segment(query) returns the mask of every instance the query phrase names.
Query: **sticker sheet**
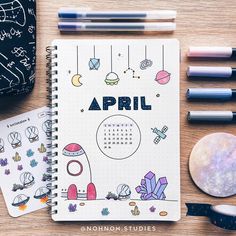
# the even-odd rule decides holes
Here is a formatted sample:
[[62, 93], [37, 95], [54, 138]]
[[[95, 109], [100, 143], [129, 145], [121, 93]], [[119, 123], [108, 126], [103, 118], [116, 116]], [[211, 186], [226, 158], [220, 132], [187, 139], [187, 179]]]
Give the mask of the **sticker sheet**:
[[47, 139], [51, 133], [51, 120], [49, 119], [47, 106], [0, 122], [0, 180], [1, 188], [9, 214], [13, 217], [17, 217], [45, 207], [50, 193], [46, 186], [50, 178], [46, 170], [48, 166], [47, 162], [48, 158], [47, 154], [49, 141]]
[[53, 94], [58, 96], [57, 102], [58, 106], [53, 110], [57, 111], [58, 129], [57, 135], [59, 139], [54, 143], [59, 147], [54, 151], [58, 153], [56, 167], [59, 171], [54, 175], [58, 177], [57, 188], [53, 191], [58, 197], [52, 200], [58, 203], [52, 210], [58, 213], [52, 216], [54, 220], [170, 220], [177, 221], [180, 217], [179, 130], [179, 44], [177, 40], [96, 40], [56, 41], [52, 44], [57, 46], [57, 58], [52, 61], [58, 64], [57, 73], [54, 77], [58, 79], [57, 88]]

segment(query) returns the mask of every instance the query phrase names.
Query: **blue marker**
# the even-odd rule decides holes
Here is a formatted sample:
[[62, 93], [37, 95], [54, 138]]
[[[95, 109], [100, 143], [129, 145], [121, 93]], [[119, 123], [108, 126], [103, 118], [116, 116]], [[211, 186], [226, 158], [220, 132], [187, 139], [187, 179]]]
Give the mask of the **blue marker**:
[[186, 95], [189, 100], [199, 99], [206, 100], [222, 100], [226, 101], [236, 99], [236, 89], [218, 88], [189, 88]]

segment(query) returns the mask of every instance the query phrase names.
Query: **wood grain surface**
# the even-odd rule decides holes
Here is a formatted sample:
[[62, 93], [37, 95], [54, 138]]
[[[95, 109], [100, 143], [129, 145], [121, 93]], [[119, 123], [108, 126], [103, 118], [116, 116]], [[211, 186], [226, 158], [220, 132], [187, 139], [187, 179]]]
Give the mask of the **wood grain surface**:
[[[175, 0], [162, 1], [156, 0], [105, 0], [101, 1], [97, 0], [37, 0], [37, 7], [38, 20], [37, 25], [38, 30], [37, 35], [37, 75], [35, 88], [31, 94], [23, 97], [0, 98], [0, 120], [46, 105], [46, 78], [45, 73], [46, 55], [45, 48], [54, 38], [91, 38], [176, 38], [180, 40], [182, 53], [181, 74], [181, 167], [181, 196], [182, 218], [178, 223], [164, 222], [151, 222], [145, 223], [141, 222], [135, 223], [131, 222], [119, 223], [106, 223], [100, 222], [94, 223], [56, 223], [51, 220], [47, 209], [42, 210], [17, 218], [11, 218], [7, 212], [2, 194], [0, 192], [0, 235], [12, 235], [16, 236], [23, 235], [124, 235], [219, 235], [233, 235], [233, 232], [223, 230], [210, 224], [206, 218], [202, 217], [186, 217], [186, 211], [185, 202], [202, 202], [216, 204], [228, 203], [229, 204], [236, 204], [236, 197], [225, 198], [223, 199], [210, 197], [199, 190], [192, 182], [188, 170], [188, 161], [191, 150], [196, 142], [203, 136], [213, 132], [228, 132], [236, 135], [236, 125], [189, 125], [186, 121], [186, 114], [188, 110], [235, 110], [235, 103], [231, 102], [223, 103], [188, 103], [185, 98], [186, 89], [189, 87], [235, 87], [235, 82], [206, 82], [189, 81], [186, 77], [186, 69], [188, 65], [227, 65], [231, 66], [236, 65], [234, 61], [219, 60], [215, 61], [191, 61], [186, 58], [186, 54], [187, 48], [191, 45], [215, 45], [236, 46], [236, 4], [235, 0], [210, 0], [206, 1], [200, 0], [187, 0], [183, 1]], [[176, 21], [177, 25], [177, 30], [173, 34], [167, 33], [90, 33], [86, 33], [75, 35], [61, 35], [57, 29], [57, 12], [58, 8], [63, 6], [82, 7], [89, 7], [99, 10], [123, 10], [128, 9], [132, 10], [155, 9], [170, 9], [177, 10], [178, 14]]]

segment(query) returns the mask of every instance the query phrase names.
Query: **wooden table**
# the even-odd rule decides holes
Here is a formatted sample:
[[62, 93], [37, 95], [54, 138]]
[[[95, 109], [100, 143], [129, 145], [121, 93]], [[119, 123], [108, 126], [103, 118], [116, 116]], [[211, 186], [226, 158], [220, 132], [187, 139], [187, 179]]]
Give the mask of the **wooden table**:
[[[233, 82], [191, 82], [186, 79], [186, 69], [189, 64], [196, 65], [226, 65], [233, 66], [236, 62], [230, 61], [222, 61], [218, 60], [214, 62], [204, 61], [189, 61], [186, 57], [187, 48], [191, 45], [217, 45], [236, 46], [236, 5], [234, 0], [229, 0], [225, 1], [219, 0], [197, 1], [187, 0], [183, 1], [175, 0], [164, 1], [154, 0], [126, 0], [128, 1], [108, 0], [99, 1], [93, 0], [37, 0], [38, 25], [37, 60], [37, 76], [35, 88], [32, 93], [25, 97], [5, 98], [0, 100], [0, 120], [43, 106], [47, 103], [46, 96], [46, 86], [45, 66], [46, 62], [45, 57], [46, 53], [45, 48], [54, 38], [75, 38], [72, 36], [61, 36], [57, 28], [57, 11], [59, 7], [66, 6], [89, 7], [102, 10], [107, 9], [120, 10], [131, 9], [170, 9], [177, 10], [178, 16], [176, 21], [177, 25], [177, 29], [175, 33], [171, 34], [162, 33], [132, 34], [109, 33], [105, 34], [101, 33], [93, 34], [93, 33], [78, 35], [77, 38], [111, 38], [115, 37], [130, 38], [178, 38], [181, 43], [182, 54], [181, 73], [181, 169], [182, 219], [176, 223], [167, 222], [131, 223], [56, 223], [52, 221], [46, 209], [15, 219], [9, 216], [1, 192], [0, 195], [0, 235], [91, 235], [186, 235], [230, 235], [234, 233], [226, 231], [209, 224], [206, 218], [202, 217], [186, 217], [186, 211], [185, 202], [203, 202], [215, 204], [229, 203], [230, 204], [236, 204], [236, 198], [232, 197], [224, 199], [214, 198], [207, 195], [200, 191], [192, 182], [188, 172], [188, 160], [191, 149], [198, 140], [205, 135], [214, 132], [228, 132], [236, 134], [236, 126], [232, 125], [189, 125], [186, 121], [186, 114], [188, 110], [206, 109], [221, 110], [235, 110], [235, 106], [233, 102], [221, 103], [188, 103], [185, 98], [186, 88], [191, 87], [203, 86], [206, 87], [235, 87]], [[131, 226], [131, 231], [121, 232], [124, 226], [128, 227]], [[83, 226], [90, 227], [83, 232]], [[108, 232], [106, 226], [111, 227]], [[98, 226], [104, 226], [99, 230]], [[115, 225], [119, 228], [114, 230]]]

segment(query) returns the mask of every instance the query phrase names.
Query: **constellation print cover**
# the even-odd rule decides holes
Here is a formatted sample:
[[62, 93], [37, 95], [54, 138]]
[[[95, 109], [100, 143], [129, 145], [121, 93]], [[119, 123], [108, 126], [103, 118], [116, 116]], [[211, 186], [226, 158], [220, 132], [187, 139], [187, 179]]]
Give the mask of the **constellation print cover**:
[[0, 96], [7, 95], [16, 95], [30, 92], [34, 86], [35, 76], [36, 54], [36, 0], [1, 0], [0, 3]]
[[48, 49], [50, 83], [53, 130], [51, 164], [52, 181], [50, 187], [52, 191], [51, 198], [48, 202], [52, 207], [52, 218], [56, 221], [134, 220], [156, 220], [177, 221], [180, 217], [180, 209], [179, 118], [179, 43], [176, 39], [166, 40], [148, 39], [136, 40], [55, 40]]
[[51, 136], [51, 121], [48, 115], [48, 107], [43, 107], [32, 111], [0, 122], [0, 127], [1, 131], [0, 136], [0, 173], [1, 181], [0, 183], [2, 192], [10, 215], [14, 217], [17, 217], [45, 207], [50, 191], [47, 187], [49, 179], [47, 172], [48, 163], [47, 151], [50, 151], [48, 145], [50, 145], [49, 141], [47, 141], [47, 136]]

